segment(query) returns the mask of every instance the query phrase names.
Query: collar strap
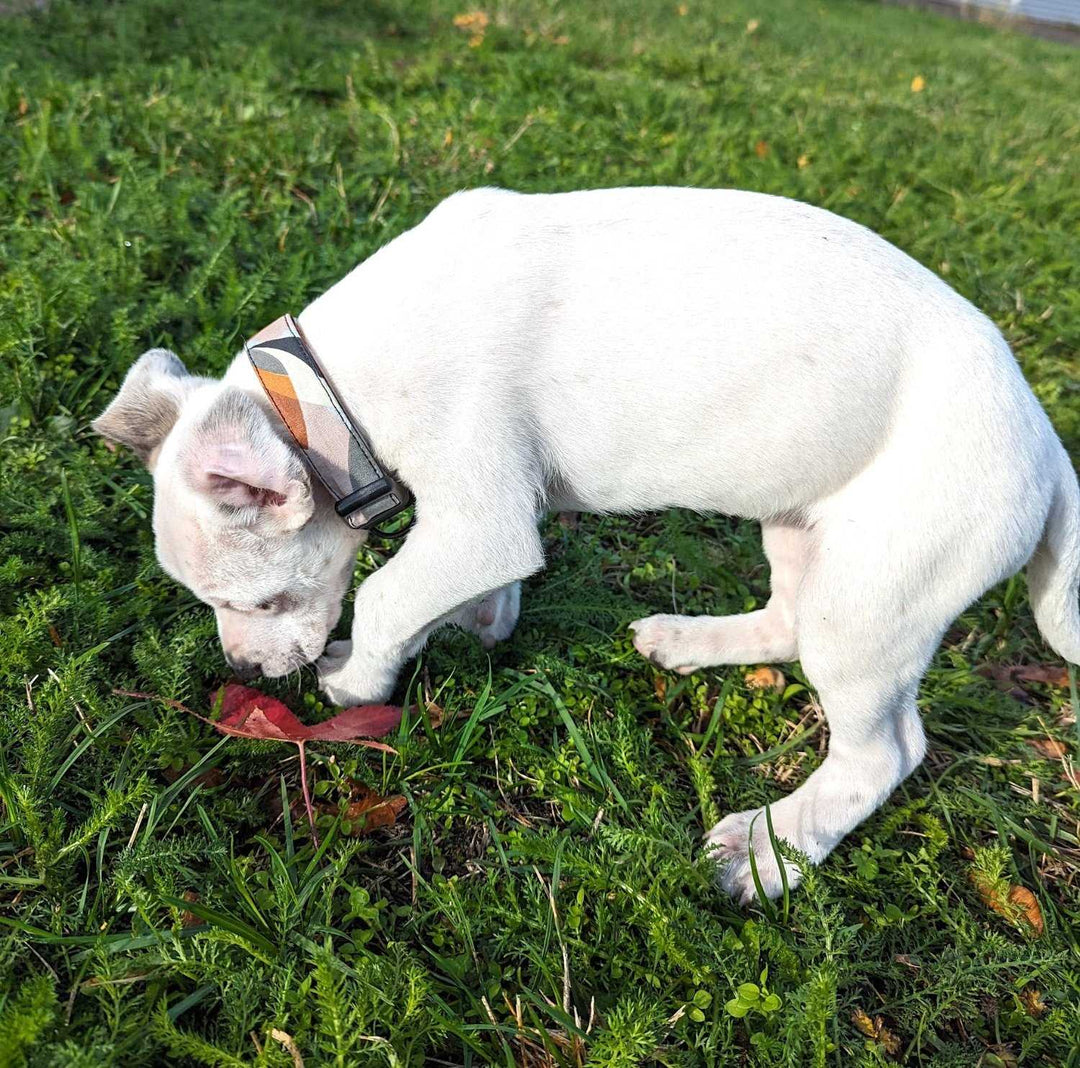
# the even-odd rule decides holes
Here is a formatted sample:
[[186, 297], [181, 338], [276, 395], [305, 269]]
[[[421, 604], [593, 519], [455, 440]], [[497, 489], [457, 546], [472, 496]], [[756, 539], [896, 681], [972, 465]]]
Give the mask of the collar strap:
[[365, 529], [402, 511], [413, 501], [410, 493], [378, 461], [365, 434], [347, 413], [321, 370], [296, 321], [286, 313], [245, 342], [244, 349], [267, 396], [318, 478], [335, 500], [336, 511], [352, 528]]

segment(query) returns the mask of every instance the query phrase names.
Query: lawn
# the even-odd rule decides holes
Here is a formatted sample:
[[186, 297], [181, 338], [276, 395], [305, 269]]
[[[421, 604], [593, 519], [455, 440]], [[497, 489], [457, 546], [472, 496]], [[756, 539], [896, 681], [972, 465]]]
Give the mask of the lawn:
[[[226, 677], [211, 614], [156, 567], [149, 524], [151, 481], [131, 456], [111, 452], [87, 429], [138, 352], [165, 344], [201, 373], [220, 373], [245, 335], [309, 300], [454, 190], [488, 183], [536, 192], [644, 182], [744, 187], [801, 198], [864, 222], [937, 271], [999, 323], [1074, 457], [1080, 456], [1080, 53], [1066, 47], [859, 0], [494, 1], [482, 13], [440, 2], [54, 1], [48, 10], [0, 20], [0, 1066], [635, 1064], [1080, 1066], [1080, 820], [1078, 700], [1034, 629], [1022, 576], [989, 593], [952, 628], [921, 690], [931, 752], [924, 766], [783, 903], [741, 910], [721, 894], [699, 839], [719, 813], [781, 797], [821, 761], [828, 731], [796, 664], [782, 693], [753, 689], [736, 667], [681, 679], [655, 670], [632, 651], [625, 624], [651, 611], [738, 613], [768, 596], [757, 529], [736, 520], [675, 512], [638, 518], [562, 517], [544, 527], [549, 569], [528, 583], [518, 632], [489, 657], [464, 633], [438, 634], [396, 695], [407, 709], [390, 754], [317, 743], [307, 753], [320, 824], [317, 850], [307, 827], [293, 748], [223, 737], [167, 700], [208, 714], [208, 692]], [[268, 687], [310, 720], [326, 714], [310, 673]], [[357, 561], [360, 579], [394, 550], [374, 540]], [[1043, 664], [1048, 682], [1004, 678], [1004, 666]], [[372, 796], [407, 799], [358, 816]]]

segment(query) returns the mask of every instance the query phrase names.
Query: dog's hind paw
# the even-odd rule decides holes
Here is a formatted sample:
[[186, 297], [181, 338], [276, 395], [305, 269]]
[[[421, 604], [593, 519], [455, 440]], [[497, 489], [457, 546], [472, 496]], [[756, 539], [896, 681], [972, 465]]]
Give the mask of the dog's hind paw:
[[[778, 863], [769, 837], [764, 809], [756, 809], [730, 814], [715, 825], [705, 836], [707, 855], [718, 863], [721, 886], [740, 904], [747, 905], [758, 895], [750, 862], [750, 844], [752, 840], [755, 866], [765, 895], [772, 900], [783, 893], [783, 884]], [[800, 869], [792, 861], [784, 860], [789, 888], [794, 888], [801, 879]]]
[[505, 640], [512, 634], [519, 616], [521, 591], [519, 581], [492, 592], [479, 601], [465, 606], [452, 621], [478, 636], [484, 649], [491, 650], [497, 642]]

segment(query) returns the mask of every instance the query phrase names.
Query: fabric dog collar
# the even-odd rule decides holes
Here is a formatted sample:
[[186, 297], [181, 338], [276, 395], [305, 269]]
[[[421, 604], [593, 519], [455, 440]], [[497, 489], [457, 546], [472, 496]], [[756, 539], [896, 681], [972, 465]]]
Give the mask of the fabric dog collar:
[[325, 378], [295, 319], [286, 313], [245, 342], [244, 349], [267, 396], [318, 478], [334, 498], [336, 511], [354, 529], [369, 529], [376, 521], [384, 521], [404, 510], [412, 501], [411, 493], [380, 465], [362, 429], [347, 415], [341, 402]]

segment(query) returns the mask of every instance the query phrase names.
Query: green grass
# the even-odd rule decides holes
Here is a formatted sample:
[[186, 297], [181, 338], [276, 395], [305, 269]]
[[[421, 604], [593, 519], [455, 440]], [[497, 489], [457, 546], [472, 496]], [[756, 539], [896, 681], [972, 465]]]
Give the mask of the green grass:
[[[285, 1033], [306, 1064], [887, 1064], [962, 1066], [1080, 1065], [1080, 800], [1069, 774], [1079, 750], [1075, 694], [1034, 686], [1026, 704], [974, 673], [979, 664], [1047, 661], [1019, 579], [991, 592], [952, 629], [920, 695], [932, 748], [925, 766], [784, 903], [742, 912], [721, 895], [698, 843], [716, 813], [781, 797], [822, 760], [820, 712], [794, 666], [784, 697], [754, 695], [736, 668], [676, 681], [634, 655], [624, 624], [651, 610], [736, 613], [762, 602], [768, 583], [755, 529], [733, 520], [678, 513], [547, 526], [548, 572], [529, 583], [518, 633], [489, 659], [465, 634], [437, 636], [408, 685], [397, 759], [321, 744], [308, 753], [323, 821], [316, 853], [300, 810], [297, 762], [291, 748], [226, 739], [171, 706], [112, 696], [114, 687], [146, 690], [205, 709], [207, 691], [225, 675], [210, 613], [162, 575], [152, 558], [150, 481], [129, 456], [109, 453], [87, 428], [140, 350], [167, 344], [200, 372], [221, 372], [244, 335], [307, 301], [454, 190], [488, 182], [533, 191], [632, 183], [734, 185], [800, 197], [867, 223], [940, 273], [999, 322], [1074, 456], [1080, 453], [1080, 196], [1080, 53], [1059, 46], [855, 0], [655, 3], [492, 0], [491, 23], [473, 48], [451, 4], [175, 0], [54, 2], [50, 11], [0, 23], [0, 1065], [293, 1065]], [[337, 819], [353, 779], [410, 801], [396, 826], [363, 836]], [[1043, 937], [980, 901], [970, 873], [1032, 889], [1046, 921]], [[310, 717], [320, 713], [311, 673], [282, 693]], [[885, 1026], [871, 1039], [852, 1023], [860, 1010]], [[1027, 744], [1048, 737], [1061, 743], [1064, 761]], [[384, 558], [378, 544], [360, 556], [361, 576]], [[435, 728], [425, 698], [444, 710]]]

